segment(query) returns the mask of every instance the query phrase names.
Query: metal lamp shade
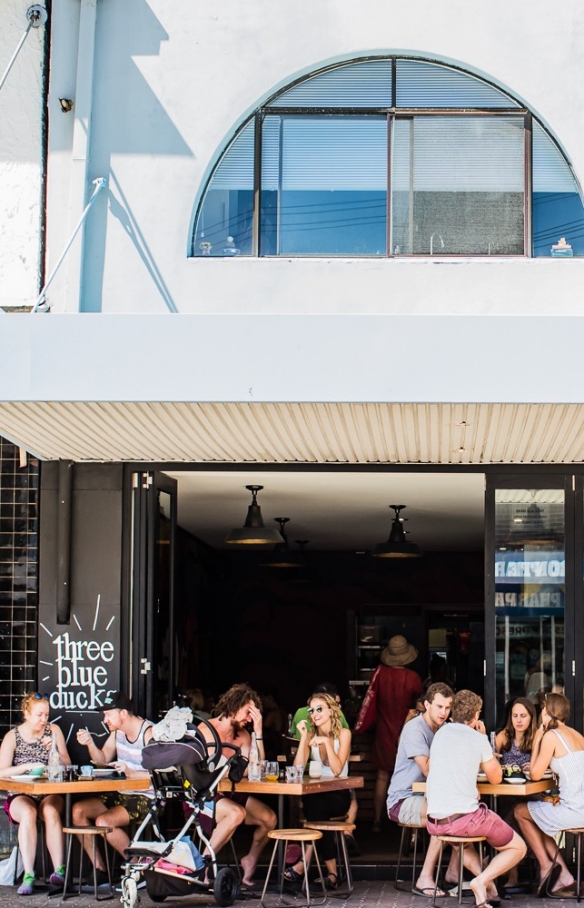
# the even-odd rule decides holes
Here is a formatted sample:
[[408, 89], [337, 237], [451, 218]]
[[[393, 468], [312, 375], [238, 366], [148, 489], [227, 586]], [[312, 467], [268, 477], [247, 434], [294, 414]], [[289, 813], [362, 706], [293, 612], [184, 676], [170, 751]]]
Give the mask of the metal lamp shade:
[[388, 541], [377, 545], [371, 553], [373, 557], [382, 558], [415, 558], [422, 557], [422, 552], [419, 546], [406, 540], [406, 535], [402, 520], [399, 515], [401, 510], [406, 507], [402, 505], [390, 505], [390, 508], [394, 509], [395, 515], [391, 528]]
[[282, 543], [282, 537], [276, 529], [265, 528], [260, 507], [257, 503], [257, 492], [261, 490], [264, 486], [245, 486], [252, 494], [252, 501], [248, 508], [247, 516], [243, 527], [234, 529], [229, 532], [225, 540], [227, 544], [273, 545]]

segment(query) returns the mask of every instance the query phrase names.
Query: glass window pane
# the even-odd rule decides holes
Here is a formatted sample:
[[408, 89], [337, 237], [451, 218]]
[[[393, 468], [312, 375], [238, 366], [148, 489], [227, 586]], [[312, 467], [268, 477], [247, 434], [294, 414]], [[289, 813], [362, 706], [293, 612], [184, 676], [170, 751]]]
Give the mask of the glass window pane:
[[392, 246], [395, 254], [450, 255], [524, 254], [524, 136], [523, 117], [421, 117], [395, 120], [392, 145]]
[[316, 75], [294, 86], [269, 103], [269, 107], [367, 107], [371, 108], [392, 106], [392, 71], [391, 60], [387, 59], [352, 64], [338, 67]]
[[495, 659], [497, 727], [504, 725], [506, 703], [517, 697], [529, 697], [539, 709], [546, 692], [553, 691], [563, 692], [564, 680], [565, 536], [564, 495], [562, 490], [506, 490], [495, 491]]
[[251, 120], [234, 139], [225, 152], [214, 172], [205, 194], [197, 219], [193, 244], [193, 256], [251, 255], [252, 250], [253, 191], [254, 183], [254, 143], [255, 121]]
[[261, 252], [265, 255], [386, 255], [387, 122], [385, 117], [369, 117], [267, 116], [263, 124], [262, 144]]
[[[560, 150], [550, 137], [538, 123], [534, 122], [533, 127], [533, 256], [570, 257], [584, 255], [584, 209], [578, 186], [570, 167]], [[559, 242], [563, 237], [566, 241], [565, 245]]]
[[408, 108], [467, 108], [496, 109], [518, 107], [518, 103], [496, 88], [471, 75], [434, 63], [412, 60], [398, 60], [396, 82], [397, 106]]

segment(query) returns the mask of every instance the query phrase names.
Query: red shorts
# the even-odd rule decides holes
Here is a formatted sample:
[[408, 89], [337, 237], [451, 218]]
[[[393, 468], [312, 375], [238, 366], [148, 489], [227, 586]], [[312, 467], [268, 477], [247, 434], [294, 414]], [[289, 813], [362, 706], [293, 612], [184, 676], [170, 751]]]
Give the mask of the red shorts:
[[515, 831], [497, 814], [487, 808], [486, 804], [480, 803], [476, 811], [462, 816], [449, 823], [435, 823], [429, 815], [427, 819], [427, 830], [430, 835], [449, 835], [465, 837], [480, 836], [485, 836], [489, 845], [496, 849], [503, 848], [511, 842]]

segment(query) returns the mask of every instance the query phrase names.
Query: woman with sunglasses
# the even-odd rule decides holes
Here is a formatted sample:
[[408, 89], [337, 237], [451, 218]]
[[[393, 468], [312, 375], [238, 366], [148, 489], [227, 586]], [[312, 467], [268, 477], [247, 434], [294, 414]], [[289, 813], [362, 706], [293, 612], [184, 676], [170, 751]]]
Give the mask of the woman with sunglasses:
[[[310, 759], [320, 760], [322, 767], [322, 778], [347, 777], [348, 773], [348, 760], [351, 744], [351, 730], [341, 727], [341, 710], [335, 699], [326, 693], [313, 694], [308, 703], [308, 722], [303, 720], [298, 723], [297, 728], [300, 734], [300, 741], [294, 761], [294, 765], [306, 765]], [[314, 821], [325, 820], [348, 814], [351, 797], [349, 789], [315, 794], [305, 799], [303, 806], [306, 819]], [[326, 889], [335, 889], [338, 884], [334, 833], [324, 832], [319, 849], [325, 863], [327, 872], [322, 881]], [[284, 870], [284, 878], [291, 882], [302, 880], [305, 870], [302, 860]]]
[[[37, 817], [45, 823], [47, 847], [55, 869], [50, 878], [50, 883], [55, 886], [63, 886], [65, 873], [63, 836], [61, 819], [64, 803], [60, 795], [35, 796], [17, 793], [8, 797], [3, 804], [11, 822], [18, 825], [18, 841], [24, 867], [23, 881], [18, 890], [18, 895], [32, 895], [34, 890], [37, 841]], [[49, 754], [54, 740], [57, 744], [61, 765], [71, 763], [61, 728], [49, 723], [49, 705], [48, 696], [33, 692], [25, 695], [20, 703], [24, 722], [7, 732], [0, 747], [0, 778], [8, 778], [44, 768], [48, 765]]]
[[541, 714], [541, 724], [534, 736], [529, 778], [535, 781], [540, 780], [549, 767], [558, 778], [559, 803], [545, 800], [519, 803], [515, 808], [515, 815], [525, 840], [531, 848], [539, 864], [540, 876], [538, 895], [543, 898], [548, 891], [558, 898], [574, 897], [574, 879], [559, 852], [555, 866], [553, 862], [557, 850], [554, 838], [558, 833], [571, 828], [580, 828], [584, 826], [584, 737], [566, 724], [570, 714], [570, 703], [566, 697], [557, 693], [548, 693], [545, 698]]

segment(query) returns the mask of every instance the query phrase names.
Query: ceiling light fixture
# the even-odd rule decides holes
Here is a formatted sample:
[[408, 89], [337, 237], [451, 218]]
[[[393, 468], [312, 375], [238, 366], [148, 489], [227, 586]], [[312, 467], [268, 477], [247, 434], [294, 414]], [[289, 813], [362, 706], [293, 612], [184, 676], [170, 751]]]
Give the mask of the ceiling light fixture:
[[395, 516], [391, 526], [388, 542], [379, 544], [373, 549], [372, 556], [380, 558], [412, 558], [421, 557], [423, 553], [417, 545], [407, 542], [405, 530], [403, 525], [404, 519], [400, 517], [400, 512], [405, 509], [406, 505], [392, 505], [388, 506], [395, 511]]
[[243, 527], [231, 530], [224, 541], [229, 544], [261, 544], [268, 545], [281, 544], [283, 540], [279, 532], [275, 529], [265, 528], [260, 507], [257, 502], [257, 493], [264, 488], [260, 485], [247, 485], [246, 487], [252, 494], [252, 500], [248, 508], [247, 516]]
[[279, 532], [283, 540], [275, 546], [274, 551], [270, 553], [260, 562], [260, 567], [272, 568], [293, 569], [304, 568], [306, 564], [301, 552], [291, 551], [285, 529], [285, 525], [290, 519], [286, 517], [273, 518], [279, 524], [280, 528]]

